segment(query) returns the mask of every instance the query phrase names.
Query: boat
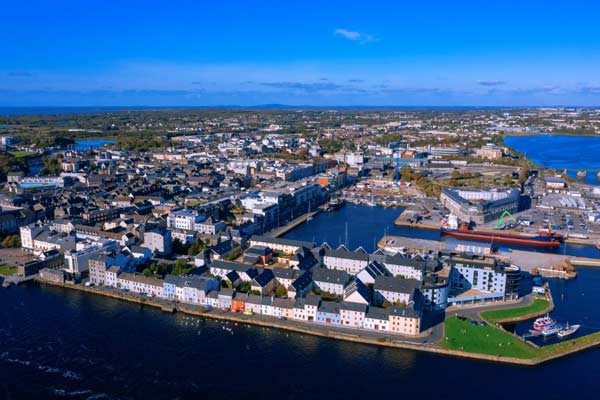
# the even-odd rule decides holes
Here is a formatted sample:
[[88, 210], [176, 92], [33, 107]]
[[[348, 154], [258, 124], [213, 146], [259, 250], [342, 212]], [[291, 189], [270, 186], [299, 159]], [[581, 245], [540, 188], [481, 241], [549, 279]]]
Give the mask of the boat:
[[542, 328], [541, 333], [544, 337], [552, 336], [556, 334], [562, 330], [563, 326], [562, 325], [555, 322], [552, 323], [548, 325], [547, 325]]
[[327, 206], [327, 211], [333, 212], [339, 209], [343, 206], [344, 206], [345, 202], [343, 199], [339, 198], [335, 198], [330, 200]]
[[556, 334], [560, 338], [564, 338], [573, 334], [579, 330], [580, 326], [581, 325], [569, 325], [567, 322], [567, 325]]
[[581, 170], [577, 172], [577, 177], [580, 178], [585, 178], [587, 174], [587, 171], [585, 170]]
[[463, 224], [459, 227], [455, 229], [446, 227], [441, 228], [441, 234], [467, 240], [511, 244], [530, 246], [555, 248], [559, 247], [562, 239], [562, 235], [549, 231], [542, 231], [537, 234], [529, 234], [506, 232], [502, 232], [487, 230], [474, 230]]
[[551, 325], [555, 323], [555, 321], [547, 315], [547, 316], [539, 318], [536, 319], [533, 324], [533, 330], [538, 332], [542, 332], [543, 328], [549, 325]]

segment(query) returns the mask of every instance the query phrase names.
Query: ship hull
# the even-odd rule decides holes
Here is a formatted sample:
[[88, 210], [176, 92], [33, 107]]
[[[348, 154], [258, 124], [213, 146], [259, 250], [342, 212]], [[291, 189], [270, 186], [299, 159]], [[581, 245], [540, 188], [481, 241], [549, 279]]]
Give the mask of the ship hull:
[[546, 237], [527, 237], [515, 235], [498, 234], [485, 232], [473, 231], [467, 231], [447, 229], [442, 228], [441, 233], [444, 235], [455, 237], [462, 239], [474, 241], [489, 242], [521, 245], [551, 248], [556, 248], [560, 245], [560, 241], [556, 238], [550, 236]]

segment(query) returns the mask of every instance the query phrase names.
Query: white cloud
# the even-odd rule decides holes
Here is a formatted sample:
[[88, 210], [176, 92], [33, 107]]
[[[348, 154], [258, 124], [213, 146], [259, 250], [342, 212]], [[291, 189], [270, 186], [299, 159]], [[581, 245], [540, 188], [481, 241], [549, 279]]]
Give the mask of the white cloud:
[[339, 28], [334, 31], [335, 36], [339, 36], [352, 41], [357, 41], [362, 44], [372, 42], [376, 40], [373, 35], [349, 30], [343, 28]]

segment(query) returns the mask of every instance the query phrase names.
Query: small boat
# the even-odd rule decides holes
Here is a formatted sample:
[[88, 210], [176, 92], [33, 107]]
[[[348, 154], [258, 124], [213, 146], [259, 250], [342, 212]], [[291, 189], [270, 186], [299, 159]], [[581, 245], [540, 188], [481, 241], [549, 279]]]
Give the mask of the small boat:
[[533, 326], [533, 330], [540, 332], [547, 326], [555, 323], [555, 321], [548, 316], [538, 318], [534, 321]]
[[580, 178], [585, 178], [587, 174], [587, 171], [585, 170], [581, 170], [577, 172], [577, 177]]
[[552, 336], [556, 334], [562, 330], [563, 326], [557, 323], [553, 323], [543, 327], [541, 332], [544, 337]]
[[564, 338], [573, 334], [578, 331], [579, 327], [581, 326], [577, 324], [575, 325], [570, 325], [568, 324], [556, 334], [560, 338]]

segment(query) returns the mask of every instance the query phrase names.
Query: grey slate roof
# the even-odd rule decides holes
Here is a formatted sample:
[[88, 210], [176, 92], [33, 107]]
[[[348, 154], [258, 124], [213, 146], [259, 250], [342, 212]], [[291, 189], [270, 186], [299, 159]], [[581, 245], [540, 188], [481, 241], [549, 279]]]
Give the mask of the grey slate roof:
[[379, 276], [375, 278], [374, 288], [377, 290], [400, 293], [413, 294], [416, 288], [420, 287], [420, 281], [412, 279], [399, 279], [394, 277], [386, 276]]

